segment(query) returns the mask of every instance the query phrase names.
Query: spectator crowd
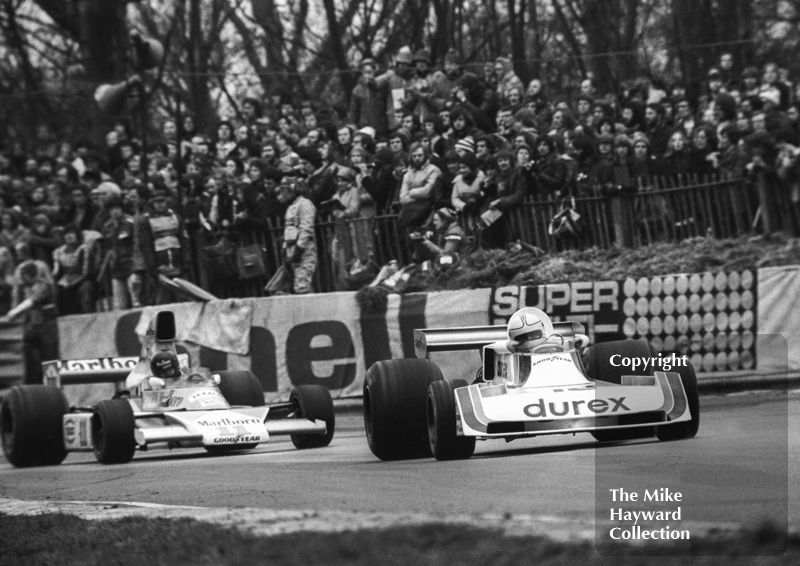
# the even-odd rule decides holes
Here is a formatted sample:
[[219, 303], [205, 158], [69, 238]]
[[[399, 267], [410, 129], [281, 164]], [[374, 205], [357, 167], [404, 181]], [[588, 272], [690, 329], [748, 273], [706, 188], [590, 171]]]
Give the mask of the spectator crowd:
[[[0, 147], [0, 314], [36, 313], [43, 320], [49, 317], [44, 306], [61, 315], [93, 312], [103, 295], [114, 310], [169, 302], [175, 297], [158, 279], [190, 276], [191, 250], [198, 234], [211, 243], [227, 233], [238, 246], [253, 244], [252, 236], [280, 226], [279, 258], [292, 278], [287, 292], [311, 293], [319, 253], [332, 257], [336, 288], [345, 288], [347, 276], [375, 258], [374, 219], [394, 215], [405, 247], [413, 261], [449, 265], [471, 247], [503, 248], [518, 238], [506, 213], [527, 201], [635, 193], [651, 189], [650, 179], [719, 176], [741, 179], [761, 173], [786, 189], [795, 208], [800, 200], [800, 91], [776, 63], [741, 68], [725, 53], [698, 89], [641, 78], [611, 93], [599, 92], [592, 76], [584, 79], [571, 97], [550, 90], [537, 78], [524, 85], [505, 56], [478, 67], [465, 66], [451, 50], [437, 67], [425, 48], [414, 52], [406, 47], [397, 52], [390, 68], [382, 69], [373, 59], [364, 59], [347, 110], [281, 93], [241, 99], [234, 118], [221, 120], [207, 130], [198, 130], [191, 115], [161, 123], [158, 138], [143, 148], [124, 121], [107, 133], [103, 148], [84, 141], [45, 139], [32, 151], [15, 144]], [[334, 236], [326, 249], [318, 249], [314, 226], [320, 222], [331, 222]]]

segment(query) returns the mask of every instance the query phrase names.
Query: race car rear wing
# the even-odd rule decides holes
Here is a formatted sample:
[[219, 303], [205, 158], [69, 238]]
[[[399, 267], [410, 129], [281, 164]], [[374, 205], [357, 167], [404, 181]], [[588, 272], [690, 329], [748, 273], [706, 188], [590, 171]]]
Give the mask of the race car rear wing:
[[44, 384], [59, 387], [63, 385], [123, 382], [139, 362], [140, 358], [136, 356], [134, 357], [104, 358], [76, 360], [53, 360], [42, 363], [44, 376], [43, 380]]
[[[494, 342], [508, 340], [507, 326], [501, 325], [494, 326], [480, 326], [470, 327], [415, 329], [414, 334], [415, 354], [417, 358], [427, 358], [431, 352], [468, 350], [480, 349]], [[585, 334], [584, 324], [572, 321], [552, 322], [554, 333], [559, 334], [567, 338], [571, 338], [578, 334]]]
[[427, 358], [430, 352], [468, 350], [480, 349], [494, 342], [508, 339], [507, 331], [505, 326], [478, 326], [474, 327], [414, 329], [415, 356], [419, 358]]

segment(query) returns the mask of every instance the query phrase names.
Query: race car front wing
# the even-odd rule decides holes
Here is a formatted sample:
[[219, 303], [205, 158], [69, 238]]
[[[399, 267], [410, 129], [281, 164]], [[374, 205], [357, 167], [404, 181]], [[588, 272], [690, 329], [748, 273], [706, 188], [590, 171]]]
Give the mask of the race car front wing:
[[[663, 425], [692, 419], [687, 399], [679, 373], [655, 372], [655, 376], [624, 376], [621, 385], [596, 382], [592, 385], [572, 388], [535, 388], [510, 392], [502, 385], [483, 387], [477, 384], [457, 389], [455, 393], [459, 420], [457, 428], [460, 435], [482, 437], [505, 437], [515, 435], [528, 435], [588, 432], [601, 429], [628, 428]], [[497, 415], [497, 406], [506, 407], [500, 417], [490, 415]], [[494, 412], [486, 407], [493, 403]]]

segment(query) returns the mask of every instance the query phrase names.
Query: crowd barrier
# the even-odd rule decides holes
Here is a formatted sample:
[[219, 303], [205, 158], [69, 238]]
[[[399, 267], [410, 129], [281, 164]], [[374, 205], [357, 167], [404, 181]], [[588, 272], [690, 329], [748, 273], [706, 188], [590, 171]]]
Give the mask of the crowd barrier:
[[[786, 343], [800, 339], [800, 314], [792, 305], [800, 287], [800, 266], [725, 273], [683, 274], [644, 278], [523, 287], [512, 286], [475, 290], [389, 295], [386, 304], [367, 310], [360, 307], [354, 292], [225, 300], [202, 303], [182, 303], [170, 306], [177, 315], [179, 350], [212, 370], [251, 370], [258, 377], [269, 401], [285, 400], [293, 386], [304, 384], [324, 384], [336, 399], [360, 396], [365, 372], [375, 361], [414, 356], [413, 329], [431, 327], [503, 325], [514, 311], [523, 306], [541, 307], [556, 320], [570, 319], [583, 322], [591, 339], [598, 341], [627, 338], [644, 339], [660, 350], [686, 354], [702, 377], [733, 370], [757, 373], [781, 368], [800, 371], [800, 352], [791, 350], [786, 361]], [[145, 329], [156, 307], [135, 310], [71, 316], [59, 319], [61, 355], [66, 359], [102, 358], [137, 355]], [[447, 377], [472, 379], [480, 361], [478, 352], [433, 353]]]

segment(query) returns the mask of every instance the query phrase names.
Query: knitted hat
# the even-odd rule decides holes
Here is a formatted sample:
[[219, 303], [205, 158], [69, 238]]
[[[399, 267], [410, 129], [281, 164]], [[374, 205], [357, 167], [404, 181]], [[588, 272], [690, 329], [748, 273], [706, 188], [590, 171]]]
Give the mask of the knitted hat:
[[377, 68], [377, 64], [375, 60], [375, 59], [370, 58], [366, 58], [361, 61], [360, 66], [362, 69], [366, 66], [370, 66], [374, 68]]
[[645, 133], [636, 131], [632, 137], [632, 144], [635, 145], [636, 143], [643, 142], [649, 149], [650, 145], [650, 141], [648, 137]]
[[461, 150], [466, 152], [475, 153], [475, 146], [473, 138], [470, 136], [461, 139], [456, 142], [455, 147], [456, 151]]

